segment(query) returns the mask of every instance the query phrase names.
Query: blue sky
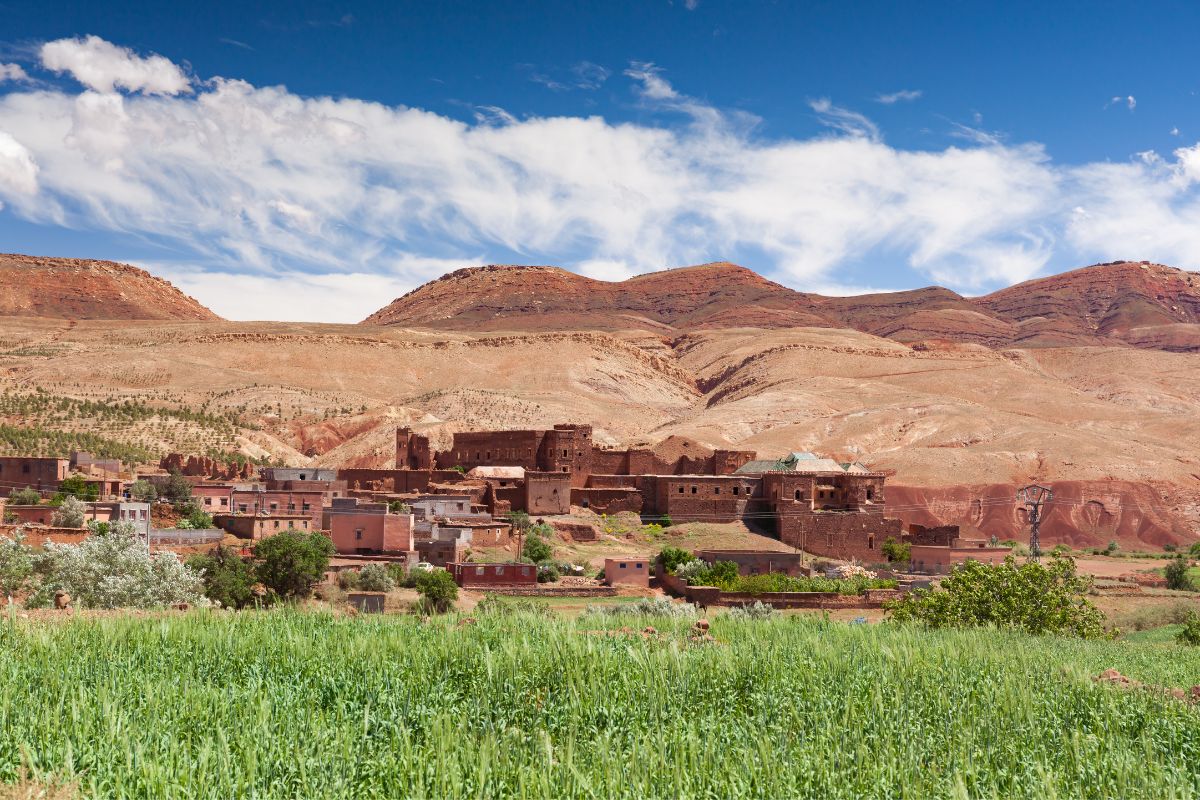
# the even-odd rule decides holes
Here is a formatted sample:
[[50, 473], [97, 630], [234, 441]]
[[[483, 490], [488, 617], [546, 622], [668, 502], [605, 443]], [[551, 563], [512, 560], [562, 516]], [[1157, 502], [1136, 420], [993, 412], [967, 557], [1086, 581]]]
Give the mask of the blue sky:
[[452, 268], [482, 263], [551, 263], [605, 279], [716, 259], [734, 260], [796, 289], [834, 293], [942, 284], [972, 295], [1048, 272], [1115, 258], [1152, 259], [1187, 268], [1200, 267], [1200, 59], [1195, 55], [1200, 6], [1181, 3], [727, 3], [708, 0], [578, 3], [203, 3], [153, 4], [15, 3], [0, 0], [0, 250], [131, 261], [163, 275], [228, 317], [356, 321], [405, 291]]

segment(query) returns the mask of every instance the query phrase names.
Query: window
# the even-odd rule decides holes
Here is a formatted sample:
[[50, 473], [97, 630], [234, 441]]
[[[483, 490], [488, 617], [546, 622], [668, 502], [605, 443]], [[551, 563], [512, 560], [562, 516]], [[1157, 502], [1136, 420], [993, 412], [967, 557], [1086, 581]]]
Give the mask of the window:
[[239, 510], [242, 514], [247, 512], [247, 504], [242, 503], [244, 504], [239, 504]]
[[679, 486], [678, 489], [678, 493], [685, 493], [685, 489], [683, 486]]
[[487, 460], [491, 460], [492, 456], [492, 455], [491, 451], [487, 451], [486, 458], [487, 456]]
[[212, 498], [210, 497], [204, 497], [203, 505], [207, 506], [211, 506], [212, 502]]
[[798, 501], [803, 499], [801, 490], [797, 489], [794, 494], [794, 499]]
[[280, 527], [280, 522], [281, 521], [278, 520], [274, 521], [274, 527], [277, 531]]
[[220, 500], [220, 504], [223, 508], [228, 506], [228, 498], [221, 498]]
[[873, 544], [874, 546], [874, 539], [873, 535], [869, 535], [868, 538], [868, 549], [872, 550], [874, 549]]
[[485, 567], [481, 566], [477, 567], [476, 566], [475, 574], [481, 576], [485, 574]]
[[304, 480], [306, 480], [306, 476], [303, 472], [299, 475], [299, 479], [303, 481]]
[[642, 563], [636, 563], [634, 568], [640, 570], [644, 568], [644, 564]]
[[309, 503], [307, 502], [303, 502], [302, 505], [302, 510], [305, 511], [309, 511], [311, 507]]
[[360, 541], [363, 537], [363, 529], [355, 529], [355, 539]]
[[623, 570], [627, 568], [627, 564], [625, 563], [620, 563], [619, 566], [619, 568]]
[[502, 566], [498, 566], [495, 571], [496, 576], [500, 576], [504, 574], [504, 567]]
[[25, 474], [29, 474], [30, 472], [30, 464], [26, 463], [22, 465], [22, 473]]
[[276, 512], [278, 508], [278, 504], [273, 502], [269, 504], [270, 512], [275, 513]]
[[562, 473], [567, 473], [569, 470], [570, 469], [566, 466], [562, 467]]
[[737, 486], [733, 486], [732, 491], [733, 495], [735, 496], [739, 495], [740, 489], [741, 488]]
[[288, 511], [290, 512], [295, 511], [295, 504], [293, 503], [289, 503], [288, 506]]
[[562, 452], [562, 457], [564, 457], [564, 458], [568, 457], [568, 452], [565, 448]]
[[866, 498], [868, 501], [872, 501], [874, 496], [874, 492], [873, 487], [868, 487], [866, 490]]
[[718, 486], [719, 487], [714, 487], [714, 495], [719, 495], [720, 493], [720, 487]]
[[695, 495], [696, 493], [697, 495], [698, 490], [697, 486], [692, 485], [691, 490], [691, 494]]

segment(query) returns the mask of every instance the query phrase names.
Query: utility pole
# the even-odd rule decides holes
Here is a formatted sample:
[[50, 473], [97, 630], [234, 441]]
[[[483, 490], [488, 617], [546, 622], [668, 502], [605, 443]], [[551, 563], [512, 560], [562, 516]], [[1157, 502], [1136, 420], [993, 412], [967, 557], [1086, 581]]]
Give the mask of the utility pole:
[[1040, 529], [1042, 506], [1053, 499], [1053, 493], [1050, 488], [1042, 485], [1033, 484], [1021, 488], [1017, 494], [1017, 499], [1028, 509], [1030, 528], [1030, 560], [1037, 562], [1041, 554], [1039, 529]]

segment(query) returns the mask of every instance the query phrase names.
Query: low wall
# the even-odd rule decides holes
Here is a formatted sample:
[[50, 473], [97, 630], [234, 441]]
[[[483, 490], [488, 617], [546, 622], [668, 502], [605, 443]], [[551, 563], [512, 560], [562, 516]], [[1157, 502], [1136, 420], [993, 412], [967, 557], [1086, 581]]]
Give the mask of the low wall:
[[474, 591], [483, 591], [490, 594], [509, 596], [552, 597], [609, 597], [618, 595], [617, 588], [608, 586], [586, 587], [546, 587], [540, 586], [467, 586], [462, 588]]
[[[35, 548], [42, 547], [49, 542], [78, 545], [92, 534], [89, 529], [44, 527], [34, 528], [23, 528], [25, 544]], [[0, 536], [11, 538], [20, 525], [0, 525]]]

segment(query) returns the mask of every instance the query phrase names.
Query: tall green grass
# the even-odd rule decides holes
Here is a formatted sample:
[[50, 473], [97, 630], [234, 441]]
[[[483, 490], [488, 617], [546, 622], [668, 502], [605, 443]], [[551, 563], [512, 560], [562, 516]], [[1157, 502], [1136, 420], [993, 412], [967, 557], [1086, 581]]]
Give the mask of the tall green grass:
[[795, 617], [750, 623], [713, 618], [714, 644], [689, 644], [686, 620], [620, 621], [659, 627], [659, 638], [590, 633], [607, 622], [591, 615], [575, 621], [496, 614], [459, 628], [453, 618], [426, 623], [410, 618], [338, 618], [322, 614], [279, 611], [233, 615], [208, 612], [157, 618], [114, 618], [58, 624], [4, 623], [0, 628], [0, 782], [13, 781], [24, 764], [34, 777], [72, 778], [87, 795], [109, 798], [426, 798], [609, 797], [660, 798], [1192, 797], [1200, 795], [1200, 711], [1161, 697], [1096, 685], [1089, 678], [1109, 666], [1146, 683], [1180, 686], [1200, 683], [1200, 651], [1123, 642], [1085, 642], [990, 631], [940, 632], [838, 623]]

